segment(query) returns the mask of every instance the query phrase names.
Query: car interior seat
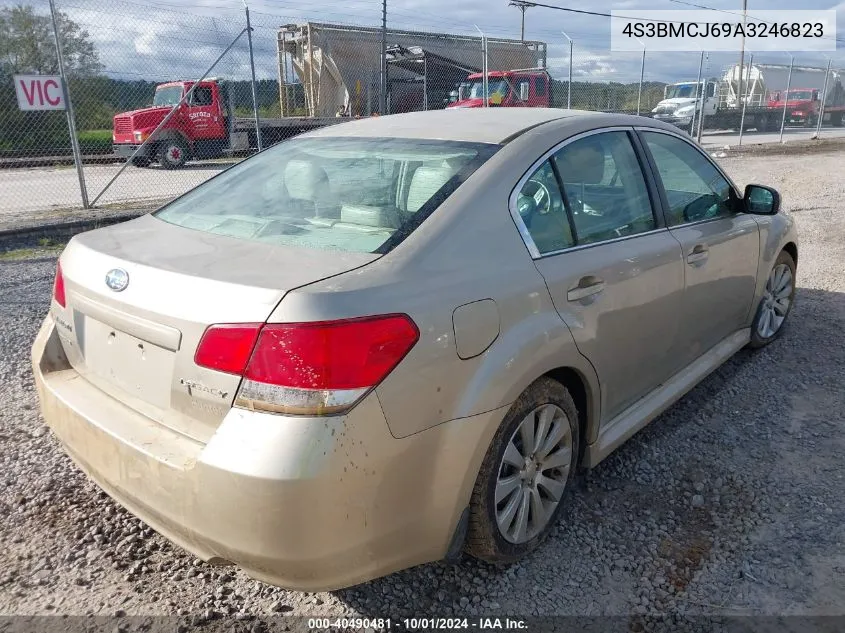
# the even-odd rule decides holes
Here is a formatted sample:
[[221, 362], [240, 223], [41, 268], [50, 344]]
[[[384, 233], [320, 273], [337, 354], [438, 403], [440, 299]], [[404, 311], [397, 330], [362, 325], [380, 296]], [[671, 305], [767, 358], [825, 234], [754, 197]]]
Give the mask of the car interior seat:
[[300, 205], [303, 217], [307, 217], [330, 220], [339, 218], [340, 211], [332, 193], [330, 182], [325, 170], [308, 161], [292, 160], [286, 164], [284, 175], [284, 182], [293, 207]]

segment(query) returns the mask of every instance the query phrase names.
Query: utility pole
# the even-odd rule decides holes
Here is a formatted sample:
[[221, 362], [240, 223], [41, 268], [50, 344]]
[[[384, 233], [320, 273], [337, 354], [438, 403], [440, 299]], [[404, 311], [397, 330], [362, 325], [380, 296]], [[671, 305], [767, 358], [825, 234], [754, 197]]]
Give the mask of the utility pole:
[[739, 75], [739, 81], [737, 91], [737, 95], [738, 99], [741, 99], [743, 94], [743, 80], [744, 64], [745, 42], [745, 30], [747, 19], [747, 0], [743, 0], [743, 32], [741, 44], [741, 49], [739, 67], [740, 74]]
[[537, 6], [535, 3], [524, 0], [512, 0], [509, 2], [509, 6], [513, 6], [518, 8], [521, 12], [521, 39], [524, 43], [525, 39], [525, 11], [529, 8]]
[[381, 49], [381, 61], [379, 105], [379, 113], [382, 115], [386, 114], [387, 72], [386, 53], [386, 35], [387, 13], [387, 0], [382, 0], [382, 16]]

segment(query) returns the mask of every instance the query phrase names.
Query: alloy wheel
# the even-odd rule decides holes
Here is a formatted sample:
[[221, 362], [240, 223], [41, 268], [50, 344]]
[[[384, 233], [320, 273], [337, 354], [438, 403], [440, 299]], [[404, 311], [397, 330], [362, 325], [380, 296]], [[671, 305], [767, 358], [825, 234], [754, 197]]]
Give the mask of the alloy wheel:
[[525, 543], [540, 534], [547, 525], [563, 495], [572, 462], [573, 441], [569, 418], [561, 408], [553, 404], [544, 404], [531, 411], [521, 422], [510, 438], [500, 464], [495, 489], [495, 507], [496, 519], [501, 535], [508, 541], [516, 544]]
[[793, 279], [792, 272], [786, 264], [778, 264], [771, 272], [768, 278], [764, 295], [762, 300], [761, 313], [757, 328], [759, 336], [765, 339], [771, 338], [779, 331], [788, 313], [793, 292]]

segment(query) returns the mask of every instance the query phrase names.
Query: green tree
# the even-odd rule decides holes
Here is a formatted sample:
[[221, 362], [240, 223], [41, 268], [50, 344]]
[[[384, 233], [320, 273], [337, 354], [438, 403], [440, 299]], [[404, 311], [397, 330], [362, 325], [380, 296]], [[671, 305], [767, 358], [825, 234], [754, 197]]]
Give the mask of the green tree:
[[[63, 154], [70, 145], [64, 113], [56, 112], [21, 112], [17, 106], [12, 80], [13, 74], [58, 74], [58, 65], [52, 21], [49, 14], [36, 13], [32, 6], [20, 5], [0, 8], [0, 151], [11, 151], [16, 154], [51, 154], [58, 150]], [[86, 82], [96, 81], [102, 67], [96, 49], [87, 32], [65, 14], [59, 13], [57, 19], [66, 73], [74, 94]], [[78, 99], [77, 117], [85, 124], [89, 118], [108, 122], [108, 116], [94, 116], [93, 112], [102, 111], [102, 104], [88, 103], [90, 99]]]
[[[19, 5], [0, 9], [0, 73], [7, 75], [24, 73], [41, 74], [58, 74], [58, 66], [52, 22], [50, 16], [36, 13], [31, 6]], [[95, 46], [90, 40], [89, 34], [65, 14], [58, 12], [57, 19], [66, 73], [70, 76], [78, 77], [96, 75], [102, 68]]]

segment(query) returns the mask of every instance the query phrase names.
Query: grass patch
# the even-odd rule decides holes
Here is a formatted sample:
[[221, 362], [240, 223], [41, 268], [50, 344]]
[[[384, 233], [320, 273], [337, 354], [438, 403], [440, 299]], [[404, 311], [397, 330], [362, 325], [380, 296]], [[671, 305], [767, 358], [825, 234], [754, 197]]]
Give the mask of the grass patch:
[[99, 142], [106, 142], [110, 144], [112, 141], [112, 130], [108, 129], [103, 129], [101, 130], [85, 130], [78, 132], [78, 138], [80, 142], [90, 142], [94, 143]]
[[99, 130], [85, 130], [78, 132], [78, 137], [81, 150], [83, 154], [95, 154], [110, 153], [112, 149], [112, 129], [101, 129]]
[[44, 238], [39, 238], [36, 246], [16, 248], [4, 251], [0, 251], [0, 262], [17, 261], [39, 257], [58, 256], [61, 252], [65, 244], [46, 237]]

